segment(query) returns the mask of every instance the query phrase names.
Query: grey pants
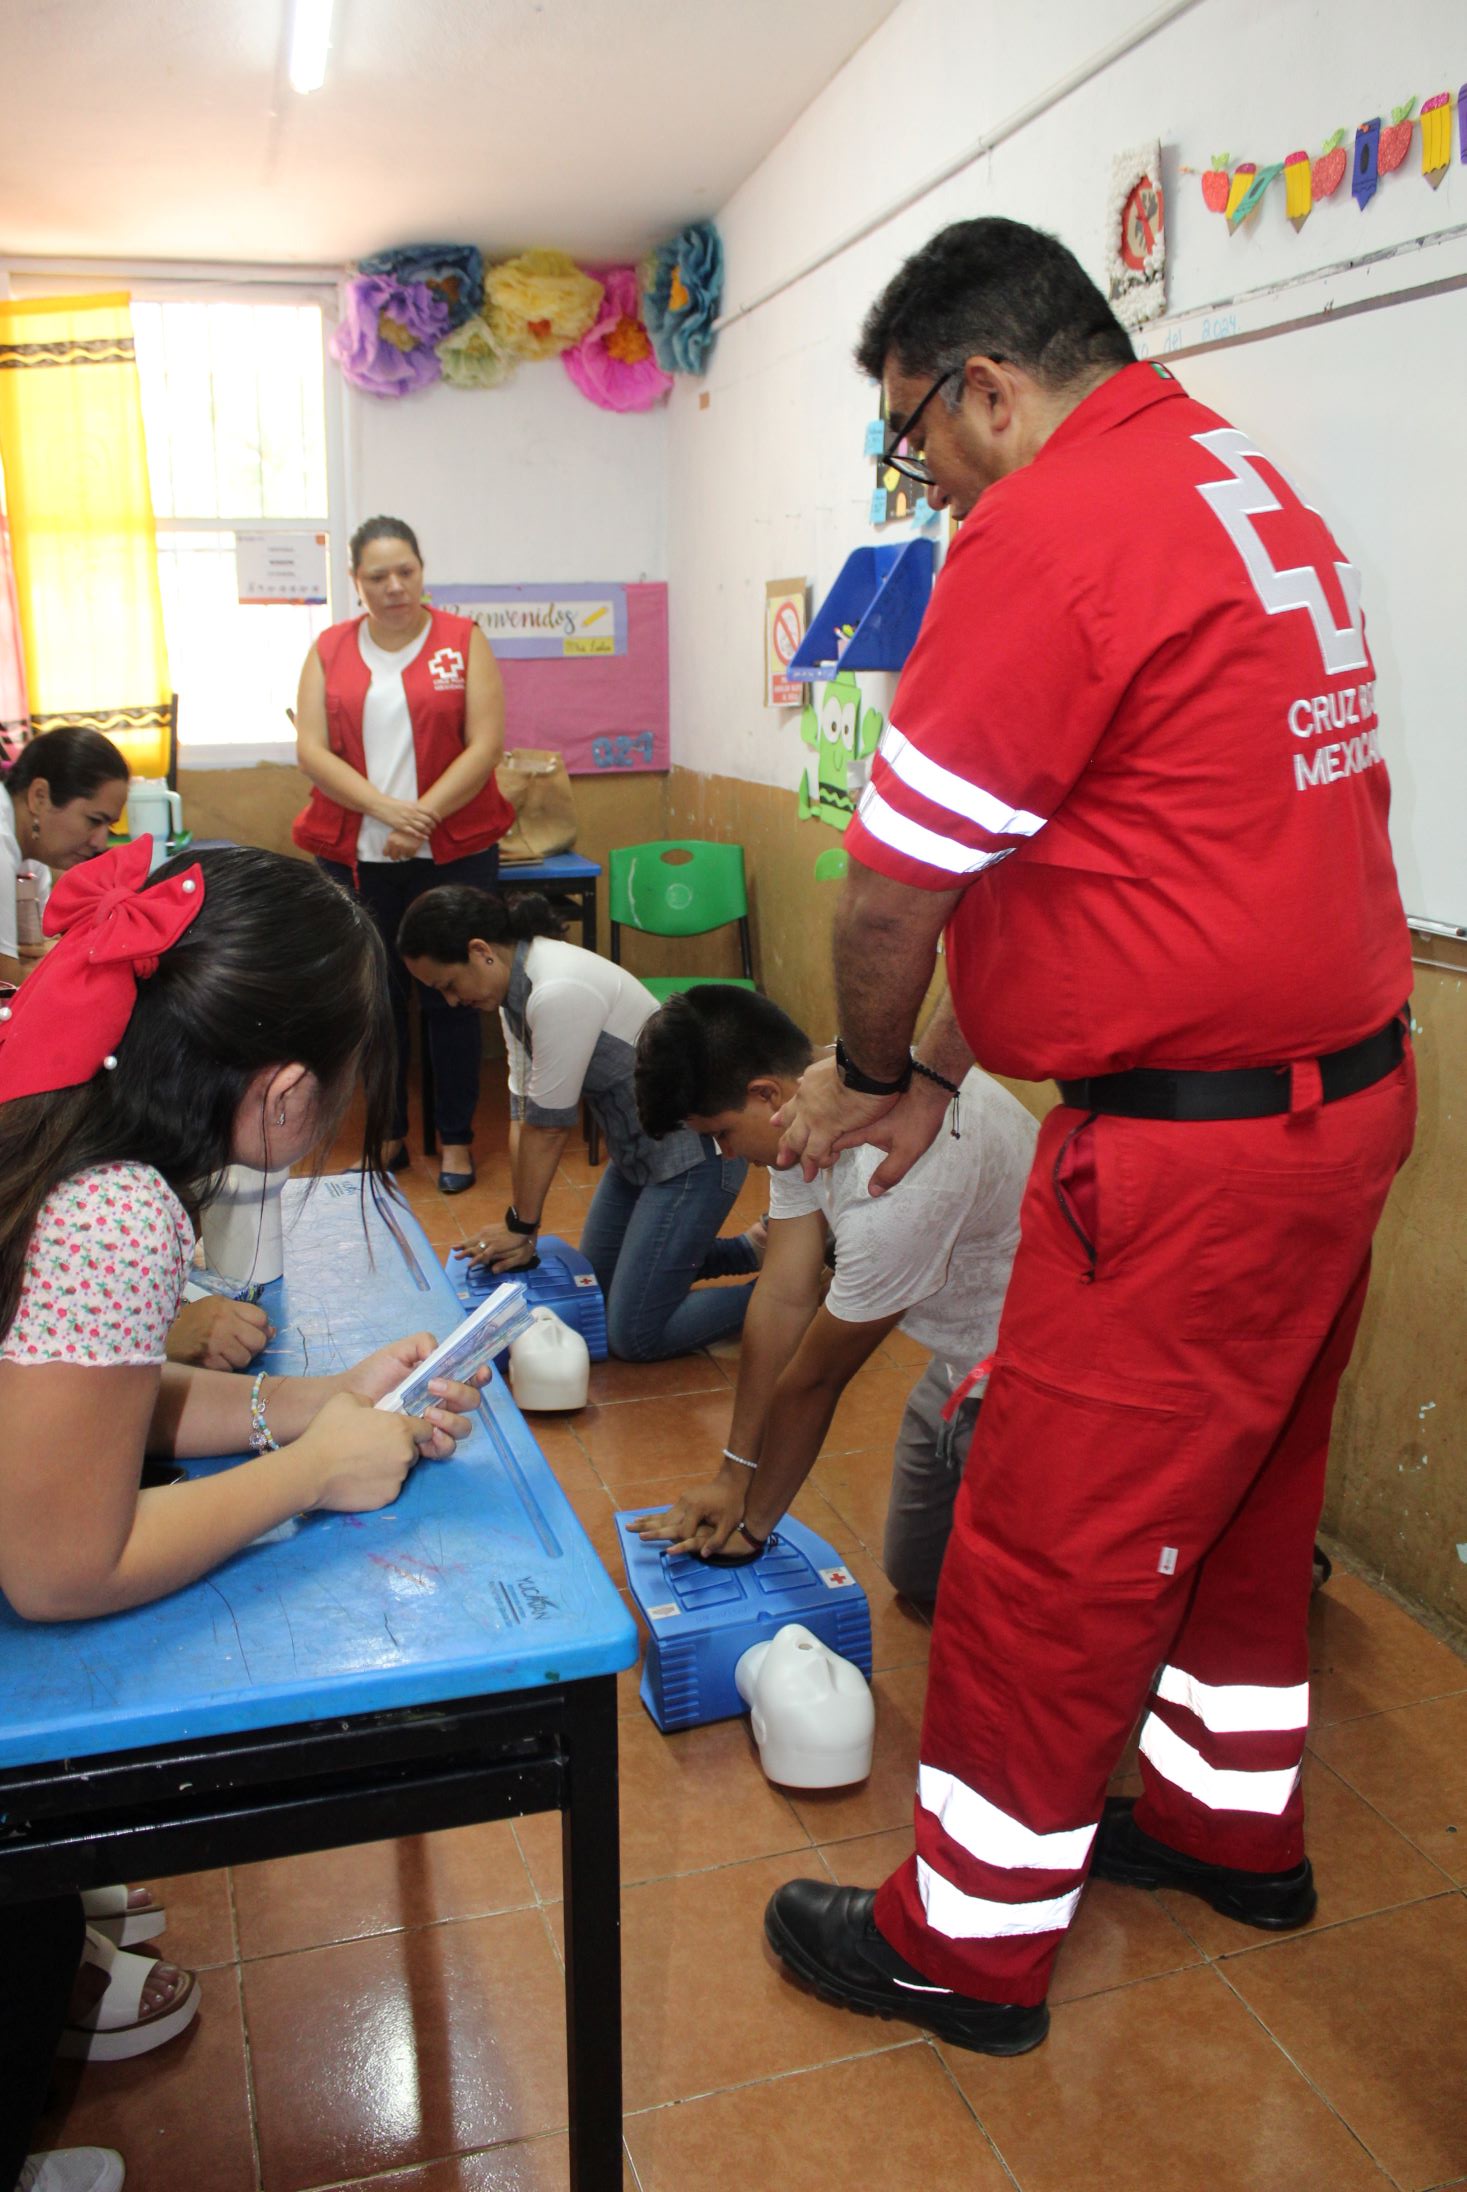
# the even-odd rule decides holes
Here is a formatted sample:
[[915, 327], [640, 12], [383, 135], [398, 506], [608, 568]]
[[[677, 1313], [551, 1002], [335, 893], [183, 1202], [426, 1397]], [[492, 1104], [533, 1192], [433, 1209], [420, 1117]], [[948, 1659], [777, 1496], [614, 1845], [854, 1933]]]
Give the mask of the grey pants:
[[954, 1506], [982, 1400], [974, 1394], [964, 1400], [950, 1423], [943, 1420], [942, 1411], [951, 1394], [971, 1366], [934, 1358], [909, 1398], [895, 1445], [891, 1491], [885, 1529], [883, 1564], [889, 1580], [901, 1594], [924, 1606], [934, 1602], [951, 1526]]

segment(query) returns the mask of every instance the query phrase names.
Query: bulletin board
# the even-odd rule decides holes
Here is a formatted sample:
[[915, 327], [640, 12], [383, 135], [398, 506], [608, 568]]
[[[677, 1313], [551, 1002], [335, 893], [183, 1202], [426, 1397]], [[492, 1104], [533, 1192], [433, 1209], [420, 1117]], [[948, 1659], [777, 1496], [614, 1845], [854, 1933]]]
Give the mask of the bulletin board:
[[[603, 593], [625, 598], [624, 645], [612, 651], [523, 657], [495, 648], [506, 696], [506, 748], [545, 748], [560, 751], [571, 775], [620, 774], [664, 770], [669, 767], [668, 587], [662, 582], [587, 584], [525, 591], [592, 597]], [[474, 596], [488, 589], [446, 585], [434, 589], [434, 603], [454, 613], [474, 616]]]

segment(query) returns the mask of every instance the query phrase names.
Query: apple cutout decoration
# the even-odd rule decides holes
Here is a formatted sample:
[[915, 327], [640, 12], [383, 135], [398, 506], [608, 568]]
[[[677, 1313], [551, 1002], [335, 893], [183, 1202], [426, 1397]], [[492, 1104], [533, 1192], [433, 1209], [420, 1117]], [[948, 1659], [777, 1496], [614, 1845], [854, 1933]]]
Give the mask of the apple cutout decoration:
[[1320, 154], [1313, 162], [1311, 173], [1312, 196], [1316, 199], [1328, 198], [1337, 190], [1344, 177], [1348, 162], [1345, 148], [1345, 130], [1337, 130], [1324, 144]]
[[1412, 120], [1417, 104], [1414, 96], [1408, 102], [1392, 111], [1390, 124], [1381, 129], [1378, 150], [1378, 169], [1382, 176], [1397, 169], [1405, 159], [1409, 147], [1412, 130]]
[[1201, 176], [1201, 188], [1204, 202], [1208, 210], [1220, 214], [1226, 214], [1230, 189], [1230, 154], [1225, 153], [1212, 155], [1212, 166]]

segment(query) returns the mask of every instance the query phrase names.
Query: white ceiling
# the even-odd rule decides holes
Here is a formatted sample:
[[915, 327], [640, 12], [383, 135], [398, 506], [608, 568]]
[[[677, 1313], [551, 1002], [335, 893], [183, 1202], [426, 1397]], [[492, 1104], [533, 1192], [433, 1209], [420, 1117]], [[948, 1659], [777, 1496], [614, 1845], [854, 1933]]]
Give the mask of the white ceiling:
[[586, 259], [633, 257], [689, 219], [716, 211], [898, 0], [338, 0], [325, 88], [303, 99], [289, 90], [285, 70], [291, 0], [0, 0], [0, 254], [332, 264], [406, 241], [470, 240], [499, 254], [530, 246], [560, 247]]

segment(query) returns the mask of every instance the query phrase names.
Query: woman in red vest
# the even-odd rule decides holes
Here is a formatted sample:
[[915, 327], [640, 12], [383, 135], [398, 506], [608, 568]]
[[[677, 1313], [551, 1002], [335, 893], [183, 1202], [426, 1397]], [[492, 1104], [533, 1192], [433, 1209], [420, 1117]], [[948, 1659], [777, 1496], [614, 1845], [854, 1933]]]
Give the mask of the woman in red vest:
[[[380, 516], [367, 520], [351, 538], [351, 571], [365, 614], [328, 628], [311, 648], [302, 671], [296, 713], [298, 764], [315, 787], [291, 834], [334, 879], [361, 896], [387, 945], [398, 1051], [393, 1137], [382, 1157], [394, 1169], [406, 1163], [408, 1002], [412, 985], [393, 946], [405, 910], [423, 891], [448, 882], [491, 888], [498, 873], [498, 842], [514, 818], [493, 777], [503, 749], [504, 704], [501, 680], [491, 649], [472, 621], [434, 609], [423, 600], [424, 569], [416, 535], [404, 521]], [[472, 1134], [479, 1087], [480, 1033], [475, 1017], [450, 1013], [437, 993], [418, 985], [422, 1024], [433, 1064], [442, 1191], [454, 1195], [473, 1184]]]

